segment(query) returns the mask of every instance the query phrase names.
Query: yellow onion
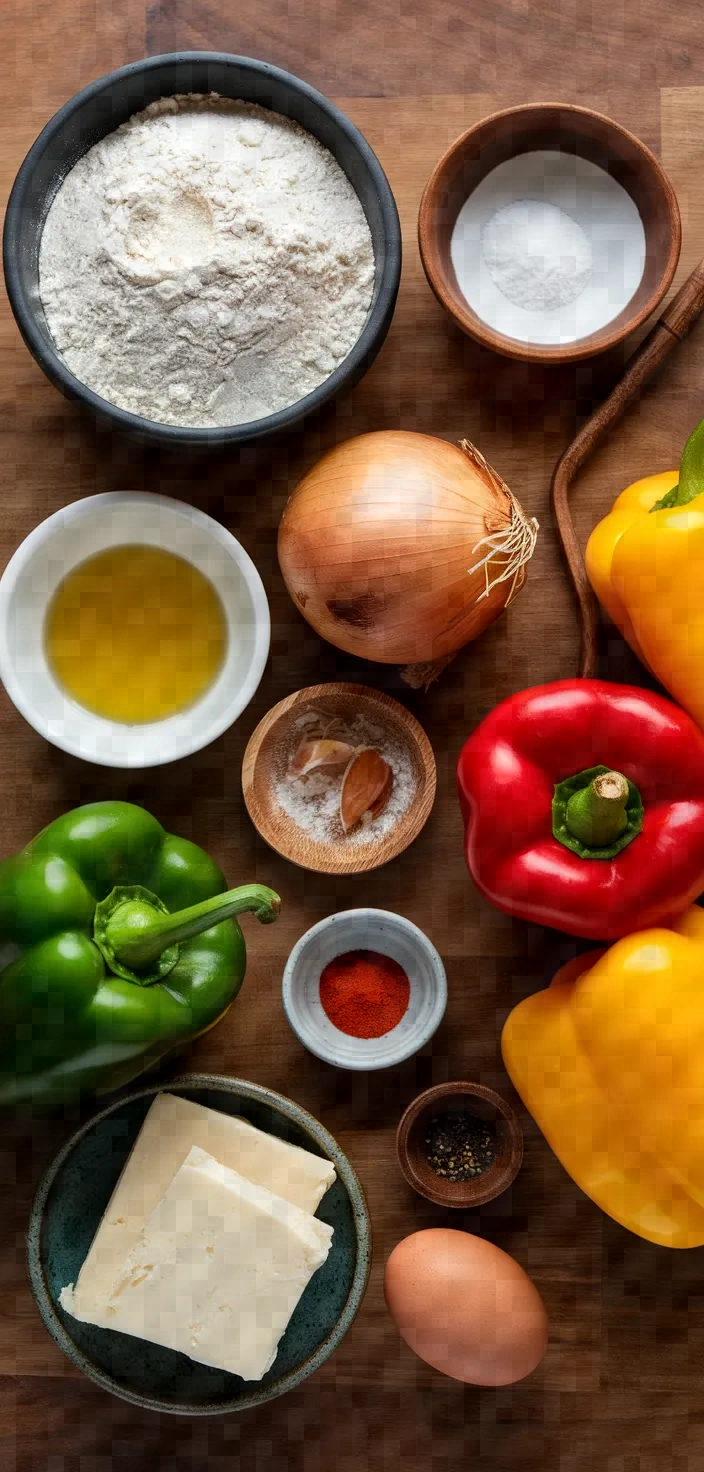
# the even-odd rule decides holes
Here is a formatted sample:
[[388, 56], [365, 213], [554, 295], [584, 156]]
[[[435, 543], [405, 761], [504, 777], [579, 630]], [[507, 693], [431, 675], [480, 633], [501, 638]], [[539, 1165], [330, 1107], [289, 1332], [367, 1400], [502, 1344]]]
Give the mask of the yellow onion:
[[278, 539], [279, 562], [289, 592], [302, 614], [322, 638], [351, 654], [382, 663], [441, 666], [496, 619], [522, 586], [536, 542], [538, 523], [528, 517], [509, 489], [468, 440], [458, 446], [433, 437], [402, 431], [368, 433], [344, 442], [323, 456], [294, 489], [283, 514]]

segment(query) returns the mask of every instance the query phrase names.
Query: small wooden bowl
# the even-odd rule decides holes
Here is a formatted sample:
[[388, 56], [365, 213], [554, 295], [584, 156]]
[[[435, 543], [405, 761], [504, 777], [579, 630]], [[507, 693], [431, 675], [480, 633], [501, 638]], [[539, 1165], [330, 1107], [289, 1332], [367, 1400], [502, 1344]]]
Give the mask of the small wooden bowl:
[[[275, 705], [257, 726], [246, 748], [241, 774], [246, 807], [257, 830], [271, 848], [291, 862], [310, 871], [333, 874], [355, 874], [379, 867], [403, 852], [420, 833], [432, 809], [436, 787], [436, 765], [430, 742], [418, 722], [400, 703], [385, 694], [360, 685], [337, 682], [305, 688]], [[374, 838], [372, 825], [369, 839], [358, 841], [318, 839], [301, 827], [280, 805], [275, 788], [285, 769], [285, 754], [290, 747], [292, 723], [310, 711], [319, 710], [348, 722], [360, 715], [388, 730], [395, 744], [405, 750], [416, 789], [407, 808], [385, 836]]]
[[[459, 137], [440, 160], [424, 191], [419, 212], [418, 231], [420, 252], [428, 281], [437, 298], [461, 330], [493, 350], [518, 360], [557, 363], [576, 361], [613, 347], [640, 326], [660, 303], [673, 279], [681, 247], [681, 222], [676, 197], [667, 177], [651, 151], [628, 130], [590, 109], [563, 104], [540, 104], [512, 108], [486, 117]], [[462, 205], [487, 175], [500, 165], [518, 155], [544, 149], [580, 156], [608, 172], [634, 200], [645, 231], [646, 255], [643, 277], [636, 291], [619, 315], [595, 332], [569, 342], [554, 345], [526, 342], [497, 332], [472, 309], [460, 289], [450, 255], [452, 233]]]
[[[453, 1082], [436, 1086], [423, 1092], [406, 1109], [397, 1129], [397, 1153], [401, 1170], [407, 1182], [422, 1196], [440, 1206], [463, 1209], [477, 1207], [497, 1197], [510, 1186], [519, 1171], [523, 1157], [523, 1134], [515, 1112], [499, 1094], [484, 1086], [468, 1082]], [[465, 1182], [451, 1182], [436, 1174], [425, 1156], [424, 1142], [432, 1120], [446, 1112], [469, 1113], [496, 1126], [497, 1150], [494, 1162], [480, 1175]]]

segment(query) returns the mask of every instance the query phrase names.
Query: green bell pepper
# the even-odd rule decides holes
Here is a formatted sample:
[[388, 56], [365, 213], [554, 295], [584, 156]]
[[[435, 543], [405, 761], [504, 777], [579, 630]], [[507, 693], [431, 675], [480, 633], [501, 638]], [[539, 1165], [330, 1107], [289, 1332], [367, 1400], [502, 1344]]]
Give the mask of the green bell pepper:
[[112, 800], [80, 807], [47, 826], [20, 854], [0, 863], [0, 1106], [30, 1105], [51, 1108], [87, 1092], [102, 1093], [126, 1084], [178, 1047], [216, 1024], [240, 990], [246, 966], [246, 945], [235, 915], [252, 910], [264, 924], [277, 918], [280, 898], [263, 885], [250, 885], [225, 893], [225, 877], [212, 859], [192, 842], [166, 833], [154, 817], [137, 806]]

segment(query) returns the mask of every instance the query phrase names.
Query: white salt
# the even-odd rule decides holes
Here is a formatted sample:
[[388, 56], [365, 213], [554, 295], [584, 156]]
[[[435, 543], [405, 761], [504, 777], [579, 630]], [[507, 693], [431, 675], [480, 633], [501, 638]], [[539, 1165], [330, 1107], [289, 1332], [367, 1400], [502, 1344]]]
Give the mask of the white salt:
[[319, 729], [331, 717], [310, 711], [293, 724], [289, 741], [282, 744], [279, 775], [274, 785], [274, 797], [281, 808], [312, 840], [325, 844], [333, 842], [355, 846], [377, 841], [388, 835], [412, 802], [417, 790], [417, 779], [409, 750], [386, 729], [360, 715], [349, 721], [335, 721], [334, 739], [346, 742], [354, 748], [373, 747], [390, 766], [393, 774], [393, 786], [388, 804], [377, 818], [366, 817], [351, 833], [345, 834], [340, 817], [340, 798], [344, 768], [318, 768], [304, 777], [293, 777], [289, 770], [290, 759], [304, 735], [309, 735], [314, 725]]
[[482, 249], [488, 269], [499, 290], [513, 303], [528, 310], [553, 310], [576, 300], [591, 279], [592, 251], [589, 240], [580, 225], [558, 206], [536, 199], [517, 200], [495, 212], [482, 231]]
[[459, 289], [478, 318], [503, 336], [525, 343], [552, 345], [575, 342], [604, 327], [621, 313], [640, 286], [645, 264], [645, 232], [635, 202], [615, 178], [585, 158], [552, 150], [538, 150], [508, 159], [485, 176], [460, 209], [451, 237], [451, 258]]

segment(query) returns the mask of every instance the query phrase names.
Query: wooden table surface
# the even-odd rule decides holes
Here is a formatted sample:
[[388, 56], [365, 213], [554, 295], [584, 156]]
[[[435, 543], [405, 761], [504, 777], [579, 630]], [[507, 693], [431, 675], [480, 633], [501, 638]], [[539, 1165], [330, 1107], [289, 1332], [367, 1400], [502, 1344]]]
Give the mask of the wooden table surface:
[[[81, 85], [128, 60], [187, 47], [255, 55], [290, 69], [341, 102], [378, 151], [400, 204], [406, 243], [403, 281], [394, 325], [375, 367], [353, 393], [273, 449], [247, 449], [202, 462], [141, 451], [102, 432], [50, 387], [21, 343], [5, 301], [0, 318], [0, 556], [2, 564], [39, 519], [78, 497], [120, 487], [160, 491], [195, 503], [222, 520], [244, 543], [264, 575], [274, 620], [271, 659], [257, 698], [232, 731], [194, 759], [140, 777], [94, 768], [46, 747], [1, 695], [2, 855], [11, 853], [55, 815], [83, 801], [118, 795], [146, 804], [171, 829], [191, 836], [216, 854], [232, 883], [256, 878], [274, 886], [284, 898], [279, 925], [251, 935], [251, 960], [244, 992], [228, 1018], [192, 1050], [188, 1064], [258, 1080], [294, 1097], [326, 1123], [352, 1158], [367, 1191], [375, 1232], [374, 1274], [359, 1318], [336, 1356], [301, 1389], [256, 1413], [191, 1421], [138, 1412], [78, 1377], [44, 1332], [24, 1279], [23, 1234], [35, 1181], [77, 1116], [1, 1132], [0, 1467], [3, 1472], [201, 1472], [362, 1472], [439, 1472], [476, 1466], [487, 1472], [670, 1472], [704, 1470], [704, 1254], [660, 1251], [619, 1229], [575, 1189], [524, 1112], [527, 1157], [513, 1190], [484, 1210], [451, 1223], [483, 1234], [513, 1253], [535, 1279], [549, 1310], [552, 1342], [543, 1366], [523, 1384], [496, 1392], [463, 1387], [430, 1371], [400, 1342], [383, 1306], [383, 1260], [403, 1234], [450, 1219], [408, 1191], [396, 1170], [393, 1135], [401, 1110], [421, 1087], [453, 1077], [470, 1077], [509, 1091], [497, 1044], [501, 1023], [517, 999], [546, 982], [575, 943], [499, 915], [477, 897], [465, 874], [453, 772], [459, 745], [490, 706], [517, 688], [575, 672], [578, 643], [574, 612], [550, 523], [547, 490], [552, 463], [582, 417], [612, 383], [622, 357], [551, 371], [497, 359], [452, 328], [424, 282], [415, 244], [415, 217], [422, 187], [440, 152], [462, 128], [486, 112], [518, 101], [559, 100], [596, 105], [639, 133], [663, 158], [680, 197], [685, 227], [683, 270], [704, 249], [704, 52], [698, 3], [612, 0], [425, 0], [157, 0], [25, 0], [2, 8], [3, 82], [0, 139], [3, 199], [28, 146], [51, 114]], [[392, 672], [362, 665], [325, 647], [293, 612], [275, 564], [275, 530], [288, 491], [323, 449], [355, 432], [395, 426], [475, 441], [543, 526], [529, 581], [508, 616], [460, 657], [428, 695], [411, 695]], [[438, 799], [432, 819], [412, 850], [370, 878], [329, 879], [296, 871], [270, 853], [250, 827], [238, 778], [244, 744], [271, 704], [303, 685], [343, 674], [399, 694], [423, 723], [438, 755]], [[401, 911], [429, 933], [446, 961], [450, 994], [447, 1018], [430, 1047], [400, 1069], [365, 1077], [338, 1073], [304, 1052], [288, 1029], [280, 1003], [280, 974], [290, 947], [307, 926], [335, 909], [370, 903]], [[582, 477], [576, 498], [582, 536], [628, 480], [675, 463], [685, 435], [703, 412], [704, 326], [700, 326]], [[613, 677], [639, 678], [638, 668], [611, 632], [603, 667]]]

